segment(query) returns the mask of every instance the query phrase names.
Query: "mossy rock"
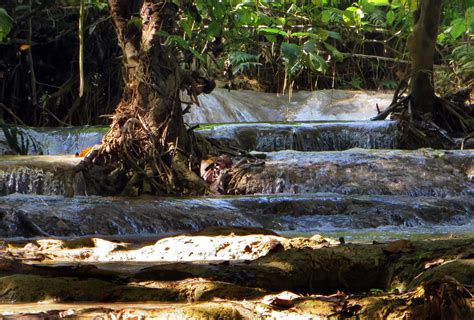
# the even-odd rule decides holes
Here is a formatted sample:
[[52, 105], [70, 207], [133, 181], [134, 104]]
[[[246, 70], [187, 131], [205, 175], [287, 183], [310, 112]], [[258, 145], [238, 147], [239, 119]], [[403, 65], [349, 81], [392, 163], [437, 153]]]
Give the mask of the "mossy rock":
[[32, 275], [21, 275], [17, 274], [0, 278], [0, 302], [34, 302], [47, 300], [48, 301], [123, 301], [178, 301], [178, 295], [175, 290], [167, 289], [156, 289], [127, 285], [119, 285], [114, 283], [96, 279], [90, 279], [82, 280], [70, 277], [58, 278], [44, 277]]
[[205, 303], [203, 304], [198, 304], [183, 308], [182, 311], [185, 319], [197, 319], [220, 320], [239, 320], [244, 318], [240, 312], [234, 307], [230, 304], [212, 303]]
[[474, 259], [461, 259], [463, 260], [458, 260], [439, 265], [423, 272], [420, 276], [411, 281], [407, 288], [411, 289], [417, 287], [420, 283], [436, 279], [441, 279], [446, 276], [450, 276], [457, 280], [460, 284], [465, 285], [472, 287], [474, 286]]
[[181, 297], [189, 301], [210, 301], [215, 298], [230, 300], [242, 300], [255, 299], [263, 296], [269, 292], [258, 288], [247, 287], [219, 281], [210, 281], [199, 279], [192, 279], [190, 280], [185, 280], [179, 283], [176, 287]]

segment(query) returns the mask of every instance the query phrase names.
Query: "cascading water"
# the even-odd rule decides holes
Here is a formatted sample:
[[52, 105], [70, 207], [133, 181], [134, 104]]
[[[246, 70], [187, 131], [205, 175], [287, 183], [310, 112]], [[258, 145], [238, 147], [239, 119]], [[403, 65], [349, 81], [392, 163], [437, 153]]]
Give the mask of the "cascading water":
[[375, 122], [365, 121], [358, 122], [311, 123], [289, 124], [267, 124], [263, 123], [247, 124], [233, 124], [218, 126], [198, 131], [206, 137], [224, 141], [235, 147], [246, 150], [266, 152], [286, 150], [309, 151], [338, 151], [353, 148], [376, 149], [394, 149], [398, 147], [399, 134], [396, 121], [379, 121]]
[[342, 90], [322, 90], [310, 92], [306, 91], [295, 92], [289, 100], [288, 95], [279, 95], [272, 93], [264, 93], [241, 90], [228, 92], [227, 90], [217, 88], [211, 94], [199, 96], [200, 106], [194, 106], [189, 114], [185, 115], [185, 120], [190, 123], [219, 123], [242, 122], [306, 121], [356, 121], [369, 119], [377, 114], [377, 105], [382, 109], [390, 104], [393, 94]]
[[[399, 203], [401, 198], [411, 199], [417, 204], [420, 196], [429, 197], [442, 202], [452, 212], [460, 213], [454, 202], [450, 205], [449, 197], [463, 198], [467, 212], [472, 209], [472, 196], [474, 192], [472, 177], [474, 154], [469, 151], [444, 152], [440, 151], [388, 151], [399, 147], [398, 123], [391, 121], [364, 121], [377, 113], [376, 103], [381, 107], [388, 105], [392, 95], [333, 90], [294, 93], [292, 100], [273, 94], [217, 89], [213, 93], [200, 97], [202, 106], [193, 108], [186, 120], [191, 123], [200, 123], [247, 121], [273, 121], [318, 120], [314, 122], [292, 123], [250, 123], [203, 126], [197, 130], [205, 136], [227, 142], [236, 147], [249, 151], [266, 152], [265, 167], [239, 182], [238, 191], [244, 194], [286, 194], [290, 193], [314, 195], [324, 192], [339, 194], [333, 198], [337, 210], [321, 214], [321, 208], [328, 205], [315, 196], [315, 206], [303, 216], [299, 208], [290, 210], [272, 225], [264, 224], [247, 209], [233, 206], [232, 201], [240, 201], [244, 198], [213, 202], [209, 199], [197, 200], [172, 200], [175, 209], [165, 216], [149, 215], [146, 203], [136, 208], [142, 216], [137, 218], [132, 211], [114, 209], [115, 220], [92, 224], [77, 234], [102, 233], [106, 234], [151, 233], [196, 229], [208, 225], [251, 225], [260, 223], [264, 226], [280, 230], [306, 230], [362, 228], [370, 227], [376, 217], [365, 218], [362, 210], [355, 210], [353, 214], [339, 214], [339, 209], [347, 207], [348, 200], [365, 194], [372, 198], [366, 202], [381, 212], [375, 227], [390, 225], [416, 225], [414, 217], [409, 218], [407, 213], [414, 208], [403, 200], [400, 210], [383, 206], [377, 197], [384, 196], [386, 202]], [[5, 155], [0, 163], [0, 194], [9, 195], [17, 193], [28, 194], [32, 202], [34, 195], [72, 195], [95, 194], [85, 188], [83, 177], [75, 174], [72, 169], [81, 160], [72, 156], [82, 149], [99, 143], [107, 128], [101, 127], [25, 129], [30, 137], [36, 140], [45, 155], [70, 155], [66, 156], [14, 157]], [[72, 204], [76, 203], [78, 212], [85, 212], [82, 208], [87, 207], [91, 216], [110, 205], [105, 199], [98, 197], [84, 202], [58, 202], [57, 212], [68, 222], [67, 215], [73, 215]], [[36, 212], [24, 202], [17, 202], [18, 212], [13, 213], [8, 196], [3, 204], [14, 221], [25, 221]], [[215, 216], [192, 217], [192, 212], [210, 210], [216, 206], [226, 210], [231, 207], [232, 214], [226, 218]], [[276, 196], [263, 199], [262, 212], [268, 212], [280, 198]], [[299, 200], [290, 197], [285, 203], [291, 207], [293, 202], [300, 206]], [[81, 215], [78, 221], [89, 221], [87, 217]], [[421, 219], [418, 226], [428, 223], [426, 219]], [[349, 119], [358, 121], [344, 122]], [[353, 148], [363, 148], [344, 151]]]

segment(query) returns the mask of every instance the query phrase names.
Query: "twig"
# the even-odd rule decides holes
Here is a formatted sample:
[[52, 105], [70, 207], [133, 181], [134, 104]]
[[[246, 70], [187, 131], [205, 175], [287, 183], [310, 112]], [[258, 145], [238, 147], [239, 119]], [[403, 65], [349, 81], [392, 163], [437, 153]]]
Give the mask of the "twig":
[[355, 57], [360, 58], [373, 59], [385, 61], [397, 62], [398, 63], [411, 64], [411, 61], [395, 58], [386, 57], [380, 56], [371, 55], [352, 53], [343, 53], [341, 54], [345, 57]]
[[472, 138], [474, 138], [474, 133], [472, 133], [464, 137], [463, 138], [461, 141], [461, 145], [460, 149], [463, 150], [464, 150], [464, 146], [465, 142], [466, 141]]
[[[37, 105], [37, 95], [36, 78], [35, 74], [33, 58], [32, 53], [31, 46], [33, 30], [32, 29], [32, 20], [31, 16], [28, 20], [28, 26], [27, 43], [29, 46], [27, 50], [27, 55], [30, 72], [30, 76], [32, 101], [32, 104], [35, 108]], [[29, 5], [29, 10], [31, 13], [32, 9], [32, 0], [30, 0]]]
[[444, 108], [445, 108], [455, 116], [457, 117], [464, 133], [470, 132], [469, 131], [464, 123], [464, 119], [463, 118], [450, 104], [451, 103], [446, 103], [447, 101], [443, 99], [441, 99], [444, 103], [442, 104]]
[[376, 116], [370, 119], [373, 121], [379, 120], [383, 120], [392, 112], [398, 107], [406, 101], [410, 96], [405, 96], [407, 97], [403, 97], [402, 99], [395, 103], [390, 105], [389, 107]]
[[2, 103], [0, 103], [0, 106], [5, 109], [9, 114], [10, 112], [10, 116], [11, 114], [17, 122], [24, 126], [27, 126], [13, 111], [7, 107]]

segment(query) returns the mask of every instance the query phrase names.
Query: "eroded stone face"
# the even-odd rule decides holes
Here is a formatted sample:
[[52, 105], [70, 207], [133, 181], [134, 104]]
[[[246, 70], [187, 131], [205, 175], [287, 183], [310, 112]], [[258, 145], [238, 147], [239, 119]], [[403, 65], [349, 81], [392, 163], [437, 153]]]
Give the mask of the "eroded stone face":
[[73, 169], [82, 159], [71, 156], [4, 156], [0, 158], [0, 195], [5, 195], [14, 193], [52, 195], [60, 195], [71, 194], [74, 189], [74, 183], [79, 183], [79, 181], [74, 182], [75, 174]]
[[474, 188], [470, 175], [473, 165], [474, 151], [442, 151], [425, 149], [412, 151], [394, 150], [371, 150], [353, 149], [342, 152], [306, 152], [284, 151], [267, 153], [265, 165], [251, 169], [234, 182], [234, 191], [238, 194], [304, 193], [325, 192], [332, 192], [342, 194], [395, 195], [444, 197], [451, 196], [472, 196]]

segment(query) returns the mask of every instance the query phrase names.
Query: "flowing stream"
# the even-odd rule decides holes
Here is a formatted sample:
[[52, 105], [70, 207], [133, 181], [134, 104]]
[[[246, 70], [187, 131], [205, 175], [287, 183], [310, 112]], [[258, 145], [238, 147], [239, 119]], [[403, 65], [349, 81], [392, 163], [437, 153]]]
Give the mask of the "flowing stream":
[[[67, 174], [81, 160], [73, 155], [83, 149], [99, 143], [107, 128], [95, 127], [23, 129], [40, 147], [42, 154], [51, 156], [3, 156], [0, 161], [0, 194], [9, 195], [0, 199], [0, 211], [4, 216], [0, 235], [5, 237], [47, 234], [61, 236], [148, 234], [197, 230], [208, 225], [256, 225], [284, 232], [352, 232], [359, 229], [370, 235], [378, 230], [383, 234], [392, 227], [396, 230], [406, 227], [415, 235], [422, 229], [426, 232], [436, 224], [459, 226], [471, 223], [473, 211], [473, 151], [449, 152], [432, 150], [410, 151], [397, 150], [399, 143], [398, 123], [391, 121], [366, 121], [390, 102], [391, 94], [335, 90], [326, 90], [314, 92], [297, 92], [289, 102], [287, 96], [246, 91], [230, 91], [218, 89], [211, 94], [200, 97], [201, 106], [195, 106], [186, 119], [191, 123], [207, 123], [196, 129], [204, 136], [223, 141], [241, 149], [266, 153], [266, 167], [248, 179], [248, 185], [242, 186], [245, 194], [257, 194], [248, 198], [237, 197], [163, 200], [124, 200], [95, 197], [57, 198], [73, 190], [76, 195], [84, 194], [80, 179]], [[104, 207], [115, 212], [112, 219], [102, 219]], [[213, 213], [217, 209], [229, 215]], [[215, 122], [245, 122], [221, 124]], [[4, 153], [8, 153], [8, 146], [4, 146]], [[32, 148], [31, 154], [39, 153]], [[38, 195], [51, 196], [44, 199]], [[158, 215], [156, 207], [162, 208]]]
[[100, 127], [21, 129], [27, 139], [33, 139], [38, 149], [30, 148], [28, 156], [16, 156], [5, 137], [0, 137], [0, 222], [0, 238], [18, 241], [47, 238], [64, 239], [97, 237], [132, 242], [153, 241], [170, 235], [194, 232], [210, 226], [235, 226], [267, 228], [285, 236], [312, 236], [316, 234], [358, 242], [384, 241], [401, 238], [422, 239], [441, 237], [469, 237], [474, 235], [474, 150], [454, 151], [424, 149], [411, 151], [399, 149], [398, 123], [391, 121], [367, 121], [390, 102], [392, 95], [336, 90], [325, 90], [317, 92], [297, 92], [289, 102], [288, 97], [262, 93], [217, 89], [211, 94], [200, 98], [201, 105], [193, 107], [186, 119], [189, 123], [201, 123], [197, 131], [207, 137], [229, 143], [234, 147], [264, 155], [265, 165], [250, 173], [236, 188], [240, 194], [233, 195], [191, 198], [121, 197], [102, 197], [84, 187], [83, 177], [76, 174], [74, 168], [82, 159], [74, 156], [76, 152], [99, 143], [107, 128]]

